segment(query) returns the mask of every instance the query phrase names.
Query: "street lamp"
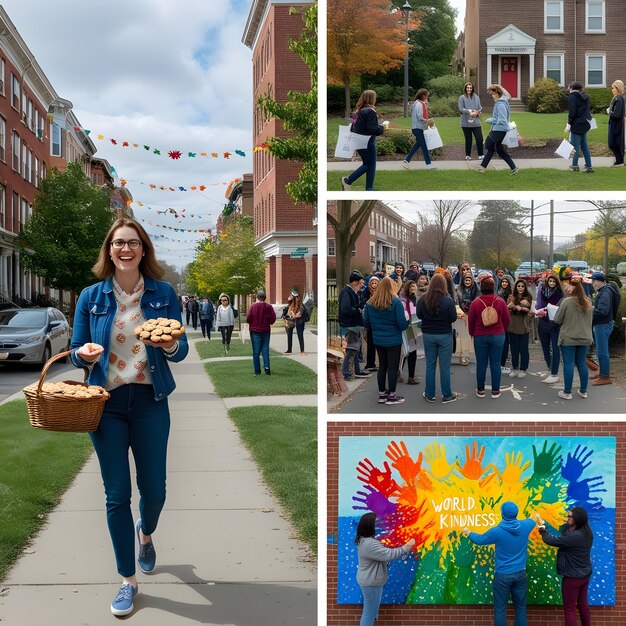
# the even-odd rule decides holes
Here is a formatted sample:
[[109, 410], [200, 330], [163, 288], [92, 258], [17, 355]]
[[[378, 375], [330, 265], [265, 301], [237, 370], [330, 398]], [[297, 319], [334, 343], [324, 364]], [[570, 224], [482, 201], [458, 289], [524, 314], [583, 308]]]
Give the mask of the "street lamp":
[[409, 14], [412, 8], [407, 0], [402, 7], [405, 17], [405, 51], [404, 74], [404, 118], [407, 118], [408, 114], [408, 82], [409, 68], [408, 64], [409, 60], [409, 31], [408, 26], [409, 18]]

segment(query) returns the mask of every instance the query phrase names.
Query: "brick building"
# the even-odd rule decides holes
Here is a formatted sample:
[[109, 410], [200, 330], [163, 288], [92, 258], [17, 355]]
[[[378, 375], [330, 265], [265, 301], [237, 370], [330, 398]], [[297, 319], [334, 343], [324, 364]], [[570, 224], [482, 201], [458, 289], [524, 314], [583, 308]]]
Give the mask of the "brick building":
[[577, 79], [586, 89], [609, 87], [614, 80], [626, 77], [626, 34], [623, 25], [626, 14], [626, 3], [622, 0], [528, 0], [524, 2], [504, 3], [499, 0], [467, 0], [466, 7], [464, 37], [466, 79], [473, 82], [482, 100], [486, 97], [484, 90], [491, 83], [501, 83], [511, 94], [513, 103], [523, 101], [536, 80], [543, 77], [552, 77], [563, 87]]
[[[615, 576], [616, 604], [612, 606], [591, 606], [593, 626], [616, 626], [626, 623], [626, 598], [623, 593], [626, 576], [626, 564], [622, 557], [626, 539], [626, 511], [619, 506], [626, 494], [626, 437], [622, 424], [601, 422], [470, 422], [331, 422], [327, 429], [327, 607], [327, 626], [342, 626], [359, 623], [362, 605], [350, 604], [337, 604], [338, 510], [339, 437], [392, 436], [396, 442], [407, 436], [508, 437], [512, 436], [563, 437], [616, 437], [615, 494]], [[432, 626], [455, 626], [467, 624], [473, 626], [493, 626], [493, 605], [479, 605], [393, 604], [380, 606], [376, 626], [407, 626], [417, 624]], [[528, 626], [552, 626], [563, 623], [563, 606], [538, 606], [528, 605]], [[513, 609], [509, 608], [508, 617], [511, 624]]]
[[[314, 296], [317, 284], [317, 239], [315, 206], [302, 203], [294, 203], [284, 187], [287, 183], [296, 180], [300, 167], [299, 163], [276, 159], [266, 151], [255, 152], [253, 166], [254, 204], [254, 222], [256, 243], [263, 248], [268, 264], [266, 272], [266, 288], [269, 303], [276, 304], [285, 303], [292, 287], [298, 287], [300, 292]], [[253, 145], [258, 146], [275, 136], [286, 136], [281, 123], [274, 118], [265, 119], [256, 103], [259, 97], [269, 92], [278, 102], [285, 102], [289, 91], [308, 91], [310, 87], [310, 72], [300, 57], [289, 49], [290, 40], [297, 39], [303, 28], [302, 11], [314, 2], [307, 0], [253, 0], [243, 37], [243, 43], [253, 50]]]

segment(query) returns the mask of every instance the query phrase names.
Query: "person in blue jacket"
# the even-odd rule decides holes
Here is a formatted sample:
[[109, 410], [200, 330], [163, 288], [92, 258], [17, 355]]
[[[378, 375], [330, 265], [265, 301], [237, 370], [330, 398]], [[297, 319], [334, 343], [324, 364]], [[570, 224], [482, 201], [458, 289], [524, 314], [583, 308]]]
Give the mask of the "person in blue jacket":
[[402, 331], [408, 327], [408, 320], [402, 302], [396, 295], [396, 286], [390, 277], [386, 276], [381, 281], [373, 295], [365, 305], [363, 318], [365, 326], [372, 334], [379, 361], [377, 376], [379, 392], [378, 402], [390, 405], [400, 404], [404, 402], [404, 397], [396, 395], [396, 390], [402, 344]]
[[528, 590], [528, 580], [526, 572], [527, 551], [530, 534], [536, 525], [536, 521], [532, 519], [517, 520], [519, 508], [514, 502], [508, 501], [501, 504], [501, 511], [502, 521], [495, 527], [482, 534], [471, 532], [467, 528], [462, 531], [472, 542], [478, 545], [495, 545], [495, 571], [493, 585], [494, 607], [494, 626], [506, 626], [506, 613], [509, 597], [512, 598], [515, 614], [515, 626], [526, 626], [526, 602]]
[[[133, 599], [139, 591], [135, 571], [135, 533], [138, 541], [138, 564], [143, 573], [152, 573], [156, 562], [156, 552], [151, 539], [166, 498], [166, 458], [170, 421], [167, 397], [176, 387], [168, 362], [181, 362], [189, 352], [186, 334], [180, 332], [181, 312], [175, 290], [169, 283], [159, 280], [166, 272], [157, 261], [152, 241], [141, 225], [130, 218], [120, 218], [114, 222], [106, 236], [92, 271], [102, 281], [82, 290], [76, 306], [70, 359], [76, 367], [89, 368], [88, 384], [102, 386], [110, 392], [98, 429], [90, 434], [99, 462], [106, 495], [107, 522], [122, 584], [111, 605], [111, 612], [117, 616], [127, 615], [134, 610]], [[157, 318], [176, 319], [177, 331], [158, 341], [136, 339], [133, 330], [144, 322]], [[131, 472], [129, 462], [129, 448], [134, 456], [140, 497], [139, 506], [140, 518], [134, 523], [131, 508]]]
[[358, 135], [371, 135], [366, 148], [357, 150], [363, 164], [347, 177], [342, 178], [342, 186], [344, 191], [350, 190], [352, 184], [365, 173], [366, 177], [366, 191], [374, 191], [374, 180], [376, 169], [376, 136], [383, 134], [384, 126], [379, 124], [375, 107], [376, 99], [376, 92], [372, 90], [365, 90], [358, 99], [352, 120], [351, 131]]
[[506, 150], [502, 143], [507, 133], [510, 129], [510, 108], [508, 99], [505, 95], [504, 89], [499, 84], [492, 84], [487, 90], [494, 100], [494, 106], [492, 116], [485, 121], [491, 124], [492, 128], [485, 142], [485, 154], [478, 169], [479, 172], [484, 172], [495, 152], [505, 161], [510, 168], [512, 176], [517, 174], [519, 170]]

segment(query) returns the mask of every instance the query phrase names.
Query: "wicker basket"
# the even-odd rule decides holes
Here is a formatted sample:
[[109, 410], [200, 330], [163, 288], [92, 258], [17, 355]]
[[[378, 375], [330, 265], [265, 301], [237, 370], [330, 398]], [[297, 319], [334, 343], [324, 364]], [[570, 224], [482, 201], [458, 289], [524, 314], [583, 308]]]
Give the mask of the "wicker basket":
[[[26, 399], [30, 423], [34, 427], [47, 430], [65, 432], [88, 432], [97, 430], [104, 408], [105, 402], [111, 396], [106, 392], [101, 396], [93, 398], [79, 398], [47, 393], [41, 390], [47, 372], [52, 363], [69, 355], [71, 351], [66, 351], [58, 354], [47, 361], [42, 370], [36, 390], [31, 386], [23, 389]], [[85, 368], [85, 382], [69, 381], [62, 381], [70, 385], [88, 386], [86, 382], [89, 371]]]

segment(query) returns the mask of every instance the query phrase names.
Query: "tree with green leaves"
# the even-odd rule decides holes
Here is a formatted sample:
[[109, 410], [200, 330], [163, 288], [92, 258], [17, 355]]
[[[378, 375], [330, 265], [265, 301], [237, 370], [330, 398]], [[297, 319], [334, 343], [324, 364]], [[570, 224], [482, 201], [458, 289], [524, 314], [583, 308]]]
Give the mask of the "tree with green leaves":
[[213, 302], [217, 301], [219, 294], [223, 292], [231, 295], [244, 295], [251, 294], [264, 285], [265, 277], [266, 260], [262, 249], [255, 245], [253, 224], [250, 216], [242, 216], [226, 226], [224, 231], [216, 239], [208, 238], [198, 244], [195, 260], [187, 266], [185, 282], [189, 292], [209, 296]]
[[305, 25], [299, 40], [291, 41], [289, 46], [291, 50], [300, 56], [310, 70], [311, 88], [309, 92], [288, 91], [286, 103], [278, 103], [270, 93], [262, 96], [258, 99], [258, 104], [266, 117], [273, 117], [280, 121], [287, 132], [287, 136], [274, 136], [269, 142], [268, 152], [279, 159], [301, 162], [302, 166], [296, 181], [287, 183], [286, 188], [293, 201], [315, 204], [317, 200], [317, 97], [318, 88], [317, 71], [317, 3], [304, 11], [303, 17]]
[[[66, 171], [50, 170], [47, 177], [42, 180], [40, 193], [35, 197], [33, 214], [18, 237], [21, 261], [24, 267], [44, 279], [47, 286], [76, 293], [96, 281], [91, 269], [97, 258], [103, 241], [115, 217], [110, 210], [110, 189], [92, 184], [78, 163], [68, 163]], [[69, 307], [72, 315], [74, 310], [74, 297]]]

